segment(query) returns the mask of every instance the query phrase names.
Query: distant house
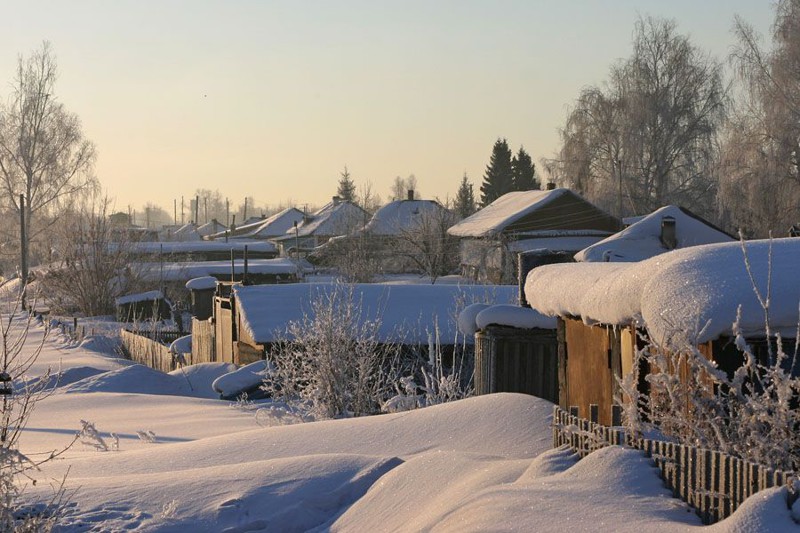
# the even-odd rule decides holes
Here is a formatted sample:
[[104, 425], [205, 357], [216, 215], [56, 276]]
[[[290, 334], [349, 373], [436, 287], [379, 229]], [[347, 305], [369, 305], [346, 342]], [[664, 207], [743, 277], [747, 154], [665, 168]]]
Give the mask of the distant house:
[[222, 224], [216, 219], [212, 219], [211, 221], [204, 224], [198, 227], [197, 231], [203, 238], [207, 238], [212, 235], [220, 232], [224, 232], [227, 228], [226, 226]]
[[[559, 403], [564, 407], [577, 405], [584, 414], [592, 403], [600, 405], [601, 422], [608, 424], [611, 404], [624, 399], [619, 388], [619, 379], [633, 372], [636, 348], [642, 349], [642, 336], [669, 352], [694, 347], [720, 369], [731, 374], [741, 363], [742, 357], [732, 342], [733, 324], [741, 307], [738, 326], [759, 359], [767, 361], [764, 312], [754, 292], [741, 242], [727, 242], [675, 250], [644, 261], [632, 263], [578, 263], [543, 266], [529, 272], [525, 287], [527, 300], [534, 309], [548, 316], [559, 317]], [[770, 241], [745, 241], [744, 249], [757, 286], [765, 292], [768, 276], [771, 280], [770, 329], [793, 340], [797, 329], [800, 292], [795, 266], [800, 260], [800, 240], [787, 238]], [[641, 393], [648, 394], [647, 380], [640, 379], [638, 385]]]
[[575, 260], [581, 262], [625, 262], [640, 261], [674, 249], [713, 243], [735, 241], [735, 237], [685, 208], [670, 205], [663, 207], [644, 217], [638, 217], [625, 229], [578, 252], [575, 256]]
[[172, 241], [203, 241], [203, 236], [198, 232], [198, 227], [194, 222], [190, 222], [176, 229], [168, 238]]
[[[352, 299], [360, 306], [359, 321], [380, 321], [376, 334], [378, 342], [393, 343], [426, 348], [437, 332], [443, 346], [461, 341], [457, 329], [456, 316], [460, 302], [481, 300], [508, 303], [516, 297], [516, 291], [510, 287], [501, 287], [441, 285], [399, 285], [357, 284], [352, 286]], [[216, 297], [215, 309], [216, 347], [217, 360], [242, 364], [265, 358], [272, 344], [288, 338], [287, 328], [290, 322], [313, 316], [313, 302], [319, 298], [325, 298], [337, 290], [347, 290], [335, 284], [296, 284], [267, 286], [234, 286], [230, 298]], [[464, 340], [471, 344], [471, 337]]]
[[460, 239], [460, 258], [462, 274], [471, 278], [499, 282], [512, 280], [516, 263], [516, 254], [522, 251], [544, 249], [554, 252], [576, 252], [611, 235], [620, 229], [620, 221], [568, 189], [558, 189], [512, 192], [502, 196], [489, 205], [451, 227], [447, 232]]
[[219, 232], [209, 236], [213, 239], [235, 239], [268, 240], [285, 235], [289, 230], [293, 229], [295, 223], [301, 224], [304, 216], [301, 210], [292, 207], [283, 210], [269, 217], [263, 218], [251, 224], [244, 225]]
[[352, 202], [340, 200], [338, 197], [334, 197], [331, 202], [309, 216], [305, 217], [301, 223], [289, 230], [282, 236], [273, 239], [278, 245], [282, 255], [286, 256], [296, 249], [307, 252], [325, 243], [335, 237], [350, 234], [365, 224], [369, 217], [367, 212]]

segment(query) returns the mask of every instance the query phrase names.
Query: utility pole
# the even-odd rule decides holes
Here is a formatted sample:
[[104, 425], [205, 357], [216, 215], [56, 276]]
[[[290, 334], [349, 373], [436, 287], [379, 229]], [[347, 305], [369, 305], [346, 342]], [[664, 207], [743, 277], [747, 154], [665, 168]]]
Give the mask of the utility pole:
[[226, 226], [231, 227], [230, 210], [229, 199], [226, 197], [225, 201], [226, 205]]
[[184, 196], [181, 196], [181, 225], [182, 227], [185, 223], [184, 218]]
[[20, 272], [22, 288], [21, 301], [21, 306], [23, 310], [27, 310], [26, 303], [26, 288], [28, 280], [28, 248], [26, 234], [25, 199], [24, 194], [19, 194], [20, 220], [20, 239], [21, 249]]
[[247, 219], [247, 205], [248, 201], [247, 197], [245, 197], [244, 202], [244, 209], [242, 221], [244, 223], [246, 223]]
[[198, 225], [199, 221], [199, 195], [196, 195], [195, 199], [194, 220], [195, 225]]
[[208, 223], [208, 197], [204, 198], [204, 222], [207, 223]]
[[177, 225], [177, 199], [174, 199], [174, 225]]

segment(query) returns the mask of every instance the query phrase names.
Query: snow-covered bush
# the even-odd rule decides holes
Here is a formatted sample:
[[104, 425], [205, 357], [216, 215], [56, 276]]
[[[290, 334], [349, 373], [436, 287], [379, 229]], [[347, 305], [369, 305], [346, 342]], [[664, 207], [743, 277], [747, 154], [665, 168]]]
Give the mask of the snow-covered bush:
[[379, 341], [380, 320], [363, 320], [361, 304], [354, 296], [352, 287], [340, 283], [332, 291], [320, 294], [311, 304], [313, 312], [300, 320], [288, 323], [287, 338], [281, 342], [273, 357], [274, 366], [265, 379], [264, 390], [274, 398], [299, 407], [321, 418], [360, 416], [378, 413], [382, 404], [393, 392], [392, 385], [396, 380], [399, 346]]
[[401, 377], [395, 385], [396, 394], [382, 405], [382, 411], [387, 412], [405, 411], [461, 399], [472, 395], [474, 391], [472, 382], [474, 365], [471, 360], [473, 354], [471, 350], [467, 352], [465, 343], [457, 344], [457, 338], [452, 357], [446, 363], [442, 350], [438, 327], [434, 327], [434, 332], [429, 335], [428, 358], [413, 374]]

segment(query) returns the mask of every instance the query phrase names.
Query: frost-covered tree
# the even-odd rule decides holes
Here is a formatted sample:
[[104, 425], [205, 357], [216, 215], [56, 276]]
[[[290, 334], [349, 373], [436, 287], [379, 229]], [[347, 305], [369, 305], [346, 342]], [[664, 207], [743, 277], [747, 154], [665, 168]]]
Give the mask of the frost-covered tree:
[[562, 131], [562, 146], [554, 161], [548, 165], [557, 181], [617, 215], [644, 214], [670, 203], [679, 204], [709, 216], [717, 187], [713, 179], [717, 155], [718, 132], [724, 116], [724, 90], [721, 78], [721, 64], [692, 43], [688, 37], [679, 33], [673, 21], [645, 17], [636, 23], [631, 57], [612, 67], [606, 84], [584, 89], [575, 104]]
[[506, 139], [498, 139], [494, 144], [490, 160], [485, 172], [483, 182], [480, 188], [481, 194], [481, 206], [486, 206], [501, 196], [514, 190], [512, 163], [512, 153], [508, 146]]
[[723, 222], [730, 226], [742, 228], [747, 235], [765, 237], [771, 230], [778, 236], [800, 220], [800, 104], [800, 0], [780, 0], [776, 5], [771, 48], [765, 49], [755, 31], [741, 19], [735, 21], [735, 30], [739, 43], [732, 56], [738, 82], [732, 114], [725, 130], [720, 169], [720, 192], [719, 201]]
[[356, 187], [346, 166], [340, 174], [337, 191], [337, 195], [343, 200], [353, 202], [356, 200]]

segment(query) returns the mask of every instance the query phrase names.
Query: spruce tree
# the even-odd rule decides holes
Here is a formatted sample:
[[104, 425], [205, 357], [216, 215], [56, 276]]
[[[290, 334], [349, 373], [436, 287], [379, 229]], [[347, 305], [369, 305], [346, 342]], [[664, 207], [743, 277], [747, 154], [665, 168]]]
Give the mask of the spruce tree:
[[535, 166], [529, 154], [528, 155], [522, 146], [517, 154], [512, 160], [513, 188], [516, 191], [524, 191], [538, 189], [540, 188], [539, 183], [535, 176]]
[[340, 173], [340, 178], [338, 184], [337, 194], [341, 200], [345, 201], [354, 202], [356, 194], [356, 188], [354, 183], [349, 174], [347, 167], [345, 165], [343, 172]]
[[473, 190], [473, 186], [468, 180], [467, 174], [465, 172], [456, 195], [454, 203], [454, 210], [461, 219], [468, 217], [476, 211], [476, 204]]
[[483, 182], [481, 186], [481, 206], [485, 207], [493, 201], [503, 195], [513, 190], [513, 175], [511, 162], [512, 154], [505, 139], [498, 138], [494, 145], [489, 164], [486, 169]]

